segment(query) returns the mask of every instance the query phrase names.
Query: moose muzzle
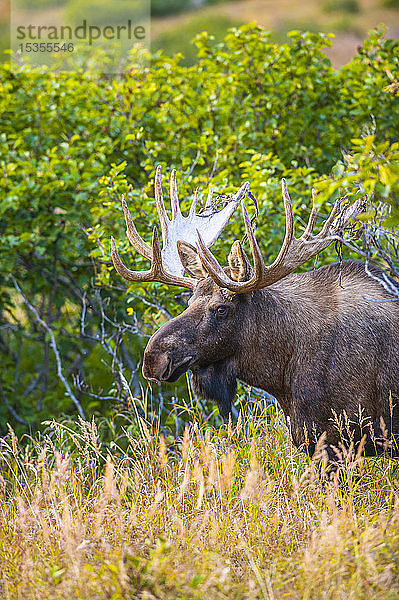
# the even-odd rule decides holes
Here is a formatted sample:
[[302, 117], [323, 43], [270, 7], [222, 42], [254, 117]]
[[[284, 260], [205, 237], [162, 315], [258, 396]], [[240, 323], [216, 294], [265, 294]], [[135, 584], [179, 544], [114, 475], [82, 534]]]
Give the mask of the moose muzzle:
[[143, 376], [147, 379], [157, 381], [163, 381], [172, 382], [177, 381], [182, 374], [188, 370], [193, 357], [190, 356], [178, 359], [175, 358], [168, 353], [155, 352], [147, 349], [144, 354], [144, 358], [142, 370]]

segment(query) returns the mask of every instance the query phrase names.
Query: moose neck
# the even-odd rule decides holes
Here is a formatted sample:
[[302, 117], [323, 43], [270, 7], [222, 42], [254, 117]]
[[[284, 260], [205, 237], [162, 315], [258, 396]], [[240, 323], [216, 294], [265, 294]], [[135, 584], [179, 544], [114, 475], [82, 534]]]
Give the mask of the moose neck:
[[320, 298], [312, 284], [312, 274], [305, 273], [291, 275], [266, 289], [254, 292], [249, 307], [250, 313], [243, 331], [242, 339], [236, 358], [236, 377], [249, 385], [261, 388], [276, 397], [285, 412], [290, 410], [290, 386], [293, 366], [297, 361], [299, 355], [305, 357], [314, 337], [318, 337], [322, 324], [321, 320], [326, 316], [320, 306]]
[[287, 303], [281, 298], [279, 293], [268, 289], [254, 292], [249, 306], [250, 314], [244, 327], [240, 345], [236, 358], [237, 378], [252, 386], [258, 387], [279, 398], [284, 394], [284, 376], [285, 366], [289, 361], [292, 354], [292, 324], [289, 316], [292, 311], [287, 311]]

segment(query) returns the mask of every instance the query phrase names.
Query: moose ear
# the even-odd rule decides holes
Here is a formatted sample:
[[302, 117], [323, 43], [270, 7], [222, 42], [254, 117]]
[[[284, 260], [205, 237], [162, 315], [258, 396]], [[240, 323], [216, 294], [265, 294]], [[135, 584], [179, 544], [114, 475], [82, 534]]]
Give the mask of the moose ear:
[[183, 266], [188, 275], [197, 279], [202, 279], [207, 277], [207, 273], [203, 267], [201, 261], [195, 248], [190, 244], [181, 240], [177, 240], [177, 248], [180, 259]]
[[237, 240], [233, 243], [228, 259], [231, 276], [232, 279], [239, 282], [247, 281], [253, 276], [253, 271], [250, 263], [245, 253], [242, 248], [241, 243]]

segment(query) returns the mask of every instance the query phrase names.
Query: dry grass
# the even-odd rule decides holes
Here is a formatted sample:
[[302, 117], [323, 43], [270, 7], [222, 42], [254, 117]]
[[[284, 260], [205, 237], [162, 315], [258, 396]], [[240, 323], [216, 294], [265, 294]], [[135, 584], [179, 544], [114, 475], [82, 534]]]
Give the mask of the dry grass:
[[[43, 436], [21, 448], [12, 431], [3, 441], [0, 450], [0, 595], [2, 599], [167, 599], [312, 599], [399, 598], [399, 527], [398, 478], [395, 462], [386, 458], [349, 461], [344, 473], [345, 485], [321, 482], [312, 463], [292, 446], [279, 412], [271, 408], [267, 422], [261, 419], [247, 435], [239, 425], [217, 431], [198, 426], [187, 429], [179, 445], [173, 445], [143, 423], [135, 436], [128, 422], [119, 423], [113, 442], [101, 443], [95, 424], [81, 421], [75, 428], [54, 422]], [[361, 471], [360, 479], [353, 478], [354, 466]]]

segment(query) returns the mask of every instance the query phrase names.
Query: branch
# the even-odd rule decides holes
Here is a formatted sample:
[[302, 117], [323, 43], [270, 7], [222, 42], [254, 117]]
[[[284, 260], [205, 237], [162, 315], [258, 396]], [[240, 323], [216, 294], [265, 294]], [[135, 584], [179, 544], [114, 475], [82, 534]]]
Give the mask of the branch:
[[38, 374], [36, 378], [32, 381], [26, 389], [23, 394], [23, 398], [25, 398], [32, 393], [39, 383], [43, 375], [43, 371], [41, 370]]
[[68, 395], [74, 403], [82, 419], [85, 419], [84, 411], [79, 401], [73, 393], [62, 371], [62, 365], [60, 355], [56, 343], [53, 331], [46, 322], [41, 319], [37, 311], [24, 295], [15, 278], [11, 275], [12, 280], [16, 289], [21, 296], [28, 307], [34, 315], [38, 323], [46, 330], [50, 337], [50, 341], [56, 360], [58, 377], [63, 384]]
[[2, 399], [10, 412], [16, 420], [17, 421], [22, 424], [27, 426], [28, 425], [29, 425], [27, 421], [17, 413], [13, 407], [12, 407], [7, 398], [1, 385], [0, 383], [0, 388]]
[[145, 293], [151, 298], [152, 302], [149, 301], [141, 295], [131, 292], [131, 295], [145, 304], [160, 311], [166, 318], [171, 319], [173, 318], [173, 315], [168, 311], [158, 302], [154, 296], [148, 289], [144, 288]]

